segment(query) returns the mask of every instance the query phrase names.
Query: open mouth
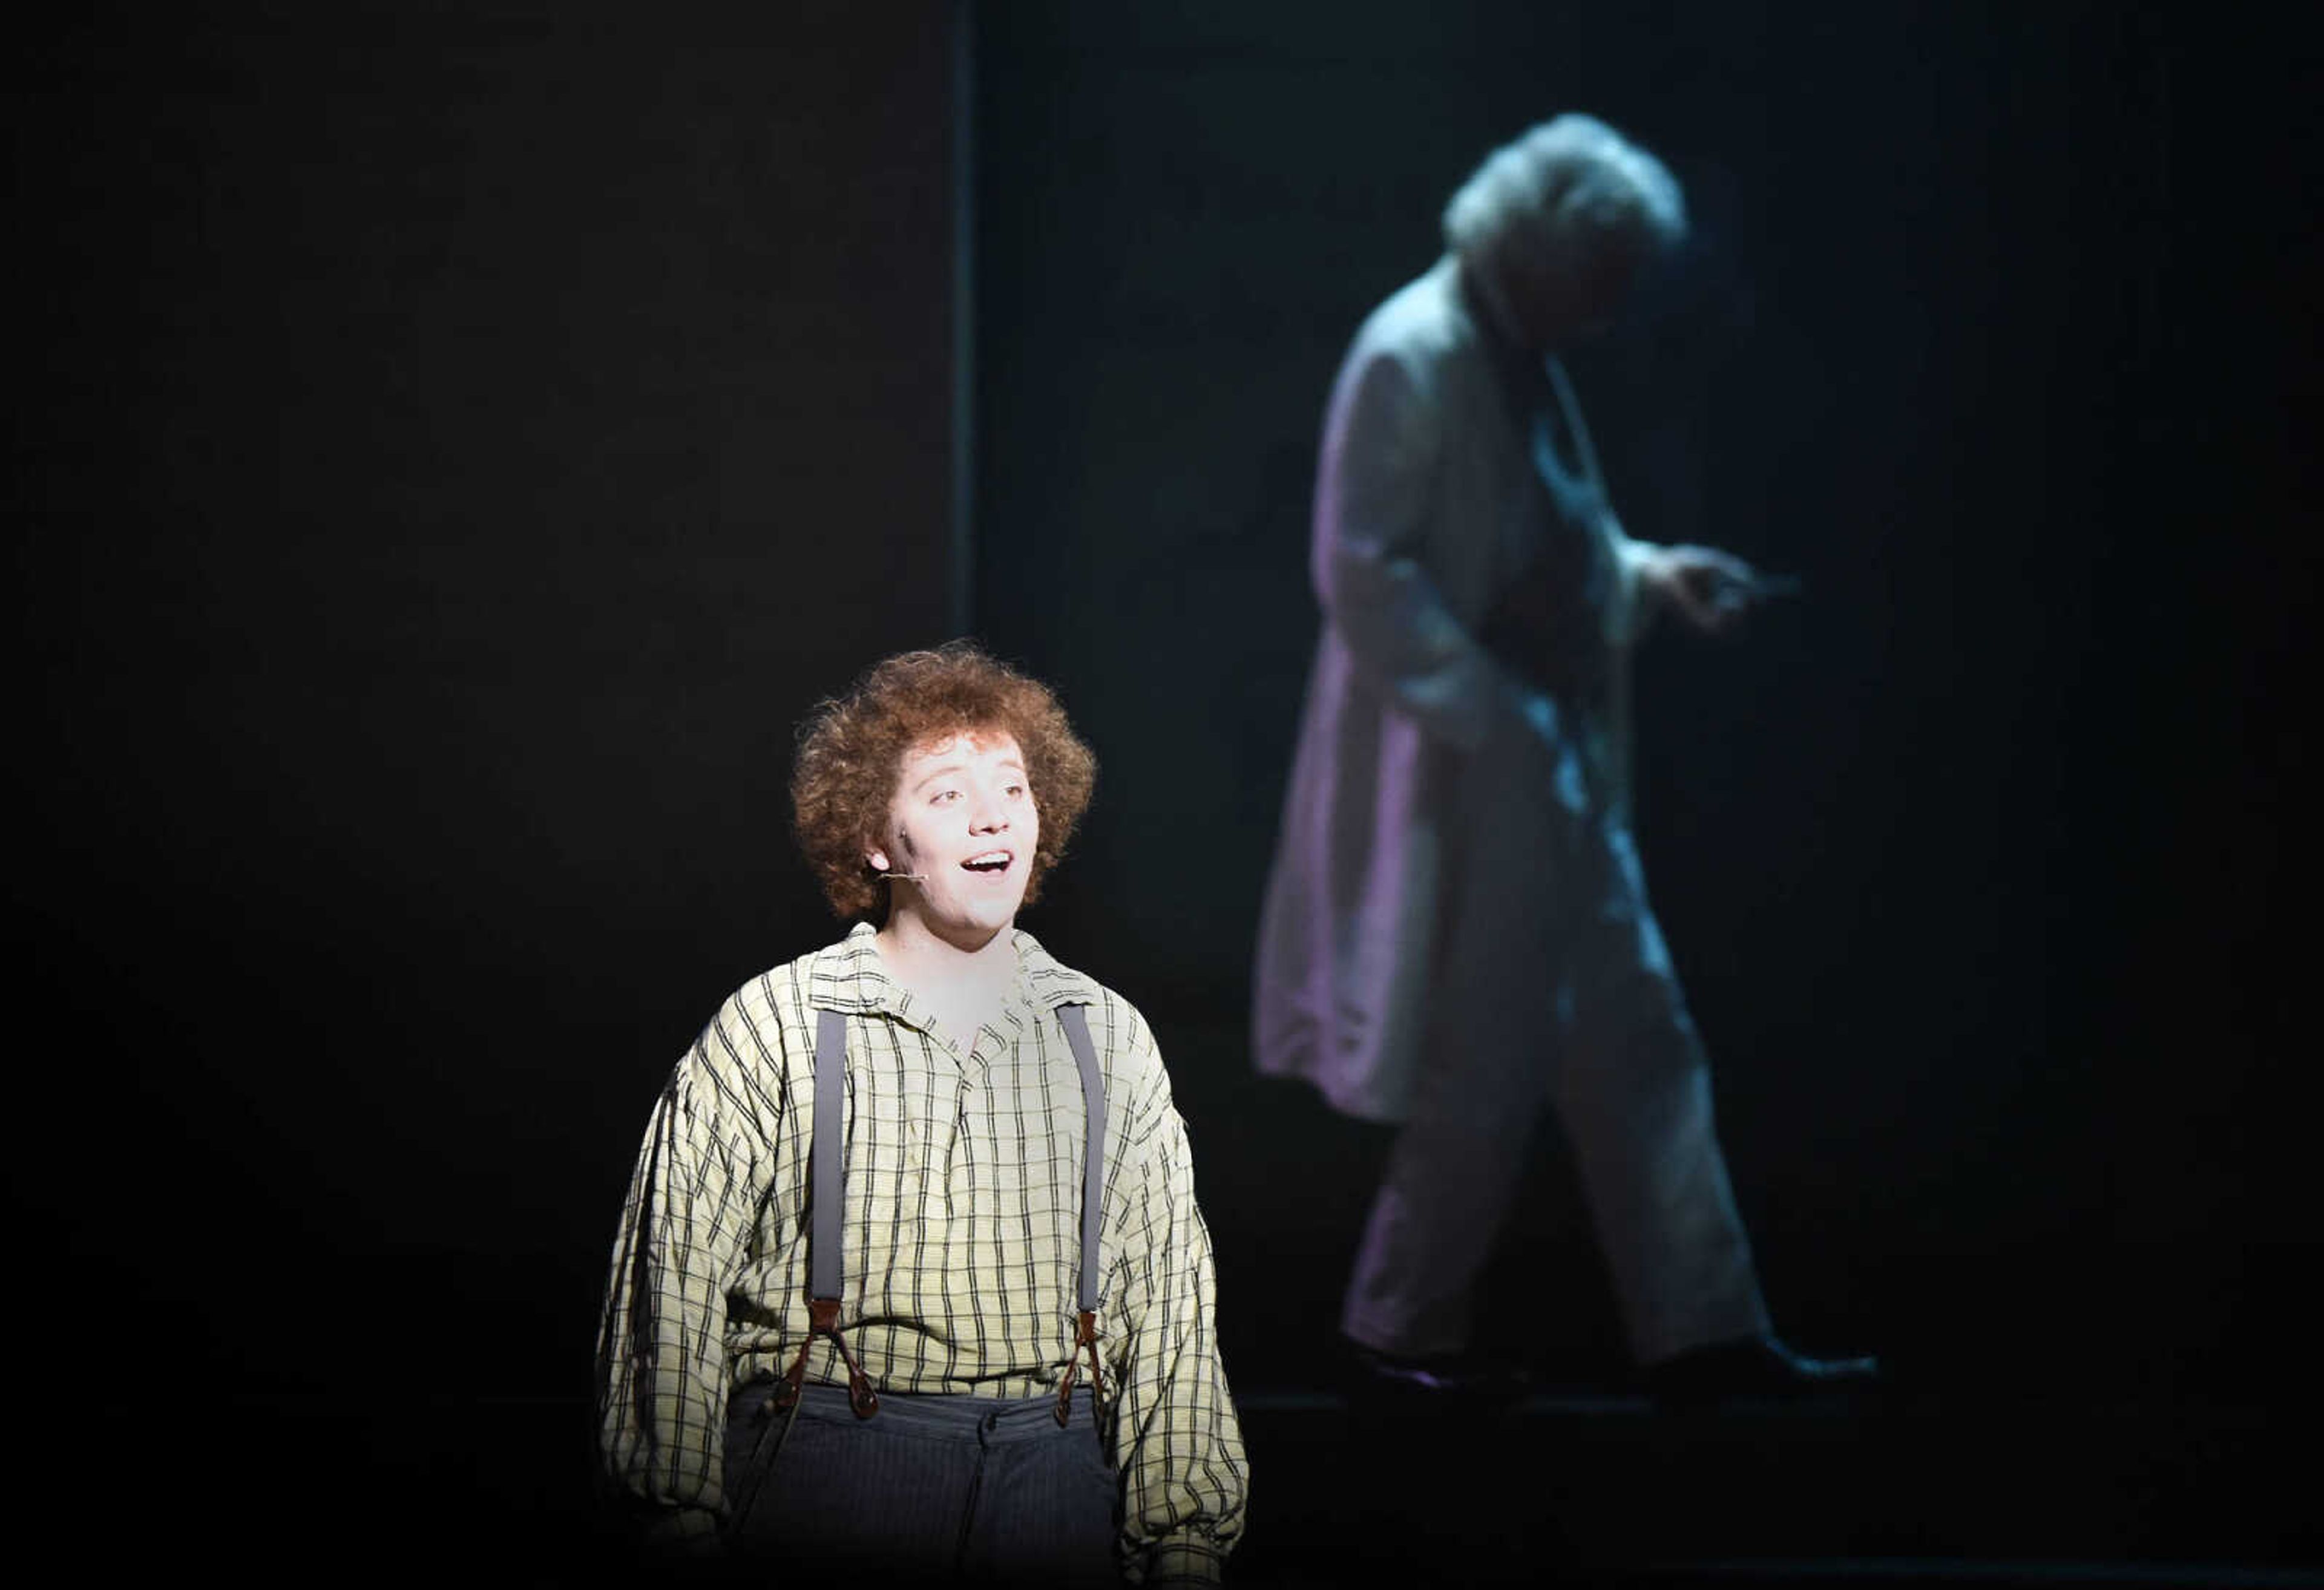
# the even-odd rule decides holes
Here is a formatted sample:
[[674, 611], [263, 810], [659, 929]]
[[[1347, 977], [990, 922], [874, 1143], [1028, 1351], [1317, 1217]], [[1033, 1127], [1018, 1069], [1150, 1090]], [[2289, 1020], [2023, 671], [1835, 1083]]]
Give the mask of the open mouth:
[[1004, 850], [985, 852], [970, 858], [961, 864], [965, 869], [982, 874], [994, 875], [1006, 872], [1013, 862], [1013, 852]]

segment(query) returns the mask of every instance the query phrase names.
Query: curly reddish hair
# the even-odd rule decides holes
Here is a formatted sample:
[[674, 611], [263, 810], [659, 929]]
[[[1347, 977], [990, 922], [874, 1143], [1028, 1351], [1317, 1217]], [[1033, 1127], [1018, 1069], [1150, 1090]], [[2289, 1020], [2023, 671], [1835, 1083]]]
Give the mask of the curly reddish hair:
[[1088, 804], [1095, 777], [1094, 753], [1073, 732], [1062, 706], [1048, 687], [992, 658], [972, 641], [955, 640], [937, 648], [892, 656], [866, 670], [844, 696], [821, 702], [801, 726], [791, 781], [795, 833], [834, 911], [844, 918], [868, 917], [887, 899], [886, 887], [866, 860], [865, 850], [879, 843], [905, 758], [918, 748], [960, 734], [1008, 733], [1021, 749], [1040, 830], [1023, 900], [1032, 904]]

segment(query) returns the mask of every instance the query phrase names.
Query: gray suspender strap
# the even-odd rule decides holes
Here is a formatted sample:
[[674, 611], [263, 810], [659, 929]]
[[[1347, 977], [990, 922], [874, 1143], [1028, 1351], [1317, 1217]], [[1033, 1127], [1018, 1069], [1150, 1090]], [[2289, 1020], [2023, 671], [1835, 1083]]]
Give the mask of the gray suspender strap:
[[878, 1397], [838, 1328], [842, 1263], [842, 1242], [845, 1018], [844, 1012], [818, 1008], [815, 1064], [816, 1088], [810, 1162], [809, 1333], [770, 1401], [779, 1412], [791, 1411], [802, 1392], [807, 1355], [818, 1337], [829, 1339], [848, 1368], [851, 1407], [860, 1420], [878, 1411]]
[[839, 1010], [821, 1009], [816, 1012], [816, 1089], [812, 1137], [810, 1141], [811, 1187], [810, 1200], [811, 1231], [809, 1298], [839, 1298], [842, 1269], [842, 1165], [844, 1144], [845, 1015]]
[[1085, 1107], [1085, 1157], [1081, 1226], [1080, 1310], [1093, 1311], [1098, 1308], [1100, 1285], [1100, 1240], [1104, 1167], [1105, 1102], [1103, 1080], [1088, 1027], [1085, 1006], [1077, 1004], [1061, 1006], [1057, 1011], [1080, 1072]]
[[1081, 1077], [1085, 1111], [1085, 1144], [1077, 1328], [1073, 1351], [1060, 1383], [1056, 1416], [1061, 1427], [1069, 1421], [1071, 1396], [1084, 1351], [1089, 1361], [1093, 1404], [1102, 1427], [1103, 1379], [1096, 1345], [1095, 1317], [1100, 1291], [1100, 1241], [1102, 1227], [1106, 1109], [1102, 1075], [1089, 1032], [1084, 1006], [1067, 1003], [1057, 1009]]

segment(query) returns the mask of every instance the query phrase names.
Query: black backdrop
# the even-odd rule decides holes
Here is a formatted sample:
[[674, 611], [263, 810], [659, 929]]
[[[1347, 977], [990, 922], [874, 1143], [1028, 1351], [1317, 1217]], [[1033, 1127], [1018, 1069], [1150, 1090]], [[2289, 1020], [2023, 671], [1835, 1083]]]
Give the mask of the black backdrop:
[[[1222, 1256], [1230, 1363], [1246, 1387], [1306, 1374], [1379, 1139], [1250, 1076], [1240, 1038], [1251, 925], [1315, 614], [1302, 572], [1315, 424], [1340, 347], [1367, 308], [1431, 260], [1441, 198], [1488, 147], [1558, 107], [1592, 108], [1665, 153], [1690, 191], [1699, 239], [1646, 316], [1572, 363], [1628, 523], [1638, 535], [1711, 541], [1806, 578], [1808, 596], [1731, 647], [1662, 635], [1645, 657], [1642, 817], [1649, 877], [1718, 1063], [1721, 1119], [1782, 1318], [1811, 1337], [1880, 1344], [1927, 1373], [2061, 1374], [2202, 1394], [2279, 1373], [2307, 1332], [2289, 1300], [2314, 1264], [2305, 964], [2292, 945], [2315, 876], [2304, 615], [2314, 587], [2312, 55], [2195, 7], [1296, 5], [891, 10], [521, 6], [97, 8], [32, 39], [11, 69], [14, 194], [11, 945], [20, 1011], [8, 1160], [17, 1244], [10, 1328], [59, 1454], [115, 1439], [115, 1407], [192, 1407], [219, 1463], [240, 1454], [215, 1410], [318, 1395], [475, 1420], [476, 1399], [539, 1400], [432, 1479], [438, 1496], [579, 1493], [592, 1310], [627, 1164], [662, 1072], [730, 987], [830, 931], [782, 832], [789, 725], [872, 657], [965, 628], [1056, 682], [1102, 758], [1098, 807], [1033, 930], [1144, 1006], [1172, 1057]], [[1499, 1286], [1527, 1343], [1594, 1372], [1612, 1363], [1610, 1326], [1553, 1144]], [[956, 166], [973, 152], [974, 404], [954, 409]], [[960, 435], [974, 437], [972, 495], [951, 478]]]
[[669, 1065], [730, 985], [829, 931], [827, 915], [786, 837], [791, 725], [871, 658], [954, 628], [954, 35], [942, 11], [901, 29], [830, 8], [480, 6], [102, 8], [16, 62], [18, 308], [32, 334], [16, 443], [14, 791], [24, 807], [11, 934], [38, 1045], [22, 1045], [13, 1178], [42, 1258], [30, 1276], [48, 1302], [14, 1323], [69, 1338], [96, 1396], [133, 1369], [246, 1391], [305, 1393], [346, 1376], [435, 1392], [586, 1391], [595, 1297], [643, 1115]]

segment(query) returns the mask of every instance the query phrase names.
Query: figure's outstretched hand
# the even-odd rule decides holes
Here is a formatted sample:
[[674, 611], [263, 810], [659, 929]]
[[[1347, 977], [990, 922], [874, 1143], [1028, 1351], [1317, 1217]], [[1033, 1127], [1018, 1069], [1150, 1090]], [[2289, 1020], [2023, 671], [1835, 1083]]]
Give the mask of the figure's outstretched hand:
[[1754, 607], [1769, 597], [1795, 591], [1796, 582], [1766, 574], [1733, 555], [1708, 547], [1682, 545], [1656, 547], [1643, 565], [1643, 578], [1654, 593], [1704, 634], [1720, 635], [1731, 631]]

